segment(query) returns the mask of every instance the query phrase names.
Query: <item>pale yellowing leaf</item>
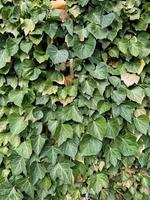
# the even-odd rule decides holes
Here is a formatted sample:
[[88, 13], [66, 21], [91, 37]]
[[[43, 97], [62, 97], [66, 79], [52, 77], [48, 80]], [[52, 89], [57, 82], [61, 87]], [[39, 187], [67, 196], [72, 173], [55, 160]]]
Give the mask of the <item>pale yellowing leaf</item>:
[[125, 73], [121, 75], [121, 79], [127, 87], [128, 87], [134, 84], [138, 84], [138, 83], [140, 79], [140, 77], [134, 74]]

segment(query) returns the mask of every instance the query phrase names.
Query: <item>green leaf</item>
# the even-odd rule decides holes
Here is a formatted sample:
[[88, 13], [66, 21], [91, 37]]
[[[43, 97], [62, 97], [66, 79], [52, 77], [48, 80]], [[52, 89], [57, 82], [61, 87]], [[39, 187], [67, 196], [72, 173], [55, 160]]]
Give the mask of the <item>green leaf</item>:
[[109, 162], [115, 167], [117, 166], [118, 159], [119, 160], [121, 160], [121, 156], [120, 152], [118, 148], [114, 146], [115, 147], [112, 146], [108, 148], [110, 149], [108, 151], [107, 149], [106, 160], [107, 158]]
[[22, 200], [23, 198], [23, 197], [22, 193], [18, 190], [14, 189], [16, 188], [14, 187], [7, 181], [7, 182], [3, 179], [1, 179], [0, 182], [0, 199], [11, 200]]
[[111, 97], [112, 97], [112, 98], [117, 105], [119, 105], [123, 102], [125, 101], [126, 97], [126, 91], [123, 89], [117, 89], [119, 90], [114, 90]]
[[31, 166], [30, 169], [30, 175], [32, 182], [33, 185], [35, 185], [38, 181], [39, 180], [43, 179], [45, 175], [46, 171], [46, 170], [43, 164], [42, 163], [38, 163], [34, 162]]
[[27, 54], [28, 54], [31, 49], [33, 44], [32, 43], [32, 42], [24, 40], [22, 40], [20, 44], [20, 49]]
[[89, 96], [93, 96], [93, 93], [95, 89], [95, 83], [92, 79], [88, 79], [84, 81], [83, 85], [82, 92], [89, 95]]
[[10, 131], [13, 135], [17, 135], [23, 131], [27, 127], [28, 123], [29, 122], [25, 121], [24, 117], [21, 116], [17, 114], [13, 113], [14, 114], [11, 114], [8, 118], [9, 123]]
[[69, 165], [68, 163], [57, 163], [55, 166], [50, 169], [50, 174], [53, 180], [56, 180], [58, 177], [60, 184], [60, 185], [65, 184], [73, 184], [74, 182], [74, 178], [72, 170]]
[[71, 126], [72, 125], [66, 124], [62, 124], [60, 128], [56, 133], [57, 134], [55, 134], [57, 139], [58, 145], [59, 146], [62, 144], [69, 138], [71, 139], [73, 136], [73, 130]]
[[138, 42], [136, 37], [135, 36], [131, 38], [129, 42], [129, 50], [132, 55], [136, 57], [140, 54], [141, 50], [141, 46], [139, 42]]
[[126, 133], [124, 137], [120, 138], [121, 142], [120, 140], [120, 143], [119, 147], [121, 152], [124, 156], [136, 156], [136, 155], [138, 152], [139, 147], [136, 140], [137, 138], [135, 136], [128, 132], [129, 133]]
[[76, 153], [77, 155], [79, 140], [77, 138], [73, 138], [73, 139], [70, 140], [70, 139], [63, 144], [62, 146], [62, 150], [64, 153], [64, 154], [69, 156], [73, 159], [75, 159]]
[[21, 19], [22, 23], [22, 28], [24, 31], [25, 35], [27, 35], [34, 30], [35, 26], [35, 25], [32, 19]]
[[85, 135], [80, 143], [80, 145], [79, 149], [82, 156], [89, 156], [96, 155], [100, 152], [102, 145], [101, 141], [99, 141], [99, 140], [95, 138], [90, 136], [91, 135]]
[[102, 141], [106, 133], [106, 121], [104, 117], [99, 117], [99, 118], [95, 120], [90, 123], [89, 122], [88, 130], [87, 130], [89, 134], [93, 136]]
[[59, 123], [56, 119], [55, 121], [53, 120], [49, 120], [48, 123], [48, 128], [52, 135], [54, 135], [59, 124]]
[[112, 23], [115, 18], [115, 14], [113, 13], [108, 13], [110, 14], [103, 15], [102, 18], [101, 24], [102, 28], [105, 28], [112, 24]]
[[148, 116], [144, 115], [140, 115], [139, 117], [135, 118], [134, 119], [134, 124], [137, 130], [142, 133], [145, 134], [147, 133], [149, 126], [149, 120]]
[[19, 90], [11, 90], [8, 96], [10, 102], [12, 102], [16, 105], [20, 107], [21, 107], [22, 102], [25, 94], [26, 92], [27, 91]]
[[90, 70], [90, 75], [97, 79], [101, 80], [106, 79], [107, 79], [108, 74], [107, 71], [107, 66], [104, 62], [100, 62], [96, 67], [96, 69], [91, 71]]
[[128, 53], [128, 41], [125, 37], [125, 39], [122, 39], [118, 41], [117, 45], [119, 49], [123, 54], [127, 55]]
[[100, 174], [93, 175], [89, 178], [88, 182], [88, 186], [90, 190], [97, 194], [99, 194], [99, 193], [102, 189], [103, 188], [107, 188], [109, 184], [109, 180], [107, 175], [102, 173], [98, 173]]
[[83, 115], [82, 117], [81, 113], [77, 107], [73, 105], [74, 106], [66, 106], [63, 108], [61, 113], [59, 113], [60, 118], [62, 119], [60, 120], [67, 121], [68, 121], [72, 119], [73, 121], [77, 122], [82, 123], [83, 119]]
[[54, 22], [50, 23], [51, 22], [46, 22], [44, 27], [44, 31], [48, 34], [50, 38], [54, 38], [54, 37], [56, 34], [58, 28], [58, 24]]
[[20, 190], [21, 192], [25, 192], [27, 194], [33, 199], [34, 199], [34, 188], [32, 184], [31, 183], [28, 178], [24, 177], [22, 177], [18, 179], [17, 182], [17, 186]]
[[120, 108], [120, 114], [122, 118], [123, 118], [127, 121], [131, 123], [132, 121], [132, 116], [134, 109], [131, 107], [127, 105], [121, 105]]
[[19, 47], [18, 44], [20, 41], [20, 39], [8, 38], [6, 42], [6, 47], [8, 52], [10, 56], [14, 56], [18, 51]]
[[112, 139], [115, 139], [118, 134], [119, 134], [120, 128], [119, 120], [114, 118], [115, 119], [112, 119], [108, 120], [107, 125], [106, 133], [105, 137]]
[[39, 68], [35, 67], [35, 63], [31, 60], [25, 60], [21, 63], [17, 63], [15, 66], [15, 70], [17, 74], [19, 77], [19, 78], [23, 77], [22, 78], [29, 80], [27, 79], [34, 81], [32, 80], [36, 80], [39, 76], [39, 75], [41, 72], [41, 70]]
[[67, 61], [69, 55], [67, 50], [61, 49], [63, 50], [59, 50], [53, 45], [49, 44], [46, 52], [47, 54], [54, 64], [57, 64], [62, 63]]
[[24, 158], [29, 159], [32, 153], [32, 148], [30, 140], [27, 140], [25, 141], [19, 145], [16, 149], [16, 151], [20, 156]]
[[97, 107], [97, 111], [100, 113], [98, 114], [102, 114], [110, 110], [111, 108], [111, 103], [109, 102], [99, 101], [101, 102], [98, 102]]
[[52, 185], [51, 179], [48, 175], [48, 177], [44, 177], [40, 182], [39, 184], [40, 188], [41, 189], [45, 191], [48, 191], [49, 189]]
[[38, 155], [39, 155], [44, 145], [46, 140], [44, 136], [40, 135], [37, 136], [36, 135], [33, 139], [32, 137], [32, 141], [33, 151]]
[[135, 89], [127, 90], [127, 96], [130, 100], [135, 102], [139, 104], [142, 104], [142, 102], [145, 96], [144, 91], [141, 87], [137, 86], [138, 87], [133, 88]]
[[33, 54], [35, 59], [39, 62], [37, 63], [41, 63], [40, 64], [47, 60], [48, 60], [48, 55], [44, 54], [44, 52], [38, 49], [36, 49]]
[[79, 3], [83, 8], [86, 4], [87, 6], [87, 2], [88, 4], [89, 0], [79, 0]]
[[107, 38], [108, 34], [108, 30], [106, 28], [102, 28], [98, 25], [93, 23], [90, 23], [87, 28], [88, 28], [88, 30], [96, 39], [100, 39], [101, 40]]
[[73, 47], [75, 55], [81, 59], [85, 59], [91, 57], [94, 52], [96, 45], [96, 40], [93, 38], [95, 37], [89, 36], [87, 40], [86, 41], [82, 43], [78, 41], [75, 41], [74, 47]]
[[58, 154], [62, 153], [61, 152], [58, 148], [54, 146], [50, 146], [46, 154], [51, 164], [52, 162], [52, 165], [55, 165], [56, 163]]
[[10, 62], [11, 58], [7, 50], [8, 49], [1, 50], [0, 48], [0, 69], [4, 67], [5, 67], [6, 63]]
[[14, 175], [18, 175], [22, 173], [23, 172], [26, 176], [26, 162], [24, 158], [19, 156], [14, 156], [13, 160], [12, 158], [11, 160], [11, 164], [12, 172]]

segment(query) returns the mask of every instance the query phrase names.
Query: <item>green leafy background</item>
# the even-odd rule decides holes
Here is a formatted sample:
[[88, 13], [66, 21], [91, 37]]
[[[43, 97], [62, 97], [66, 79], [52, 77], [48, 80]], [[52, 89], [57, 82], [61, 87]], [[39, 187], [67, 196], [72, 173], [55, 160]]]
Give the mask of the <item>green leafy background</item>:
[[107, 200], [150, 200], [150, 82], [150, 68], [149, 64], [150, 44], [148, 31], [150, 20], [150, 3], [146, 0], [68, 0], [66, 9], [52, 9], [50, 0], [0, 0], [0, 200]]

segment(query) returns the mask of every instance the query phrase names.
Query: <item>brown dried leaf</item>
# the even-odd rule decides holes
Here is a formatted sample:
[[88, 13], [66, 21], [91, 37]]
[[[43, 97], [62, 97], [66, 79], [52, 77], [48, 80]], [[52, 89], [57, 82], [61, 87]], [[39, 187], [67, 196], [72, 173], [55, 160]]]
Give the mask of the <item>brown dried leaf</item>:
[[61, 10], [60, 15], [61, 21], [64, 22], [68, 19], [68, 15], [69, 16], [67, 11], [65, 10]]
[[137, 84], [139, 82], [140, 78], [140, 77], [134, 74], [125, 73], [121, 75], [121, 79], [127, 87], [132, 86], [130, 85]]
[[73, 75], [69, 75], [65, 77], [65, 79], [64, 84], [67, 85], [71, 85], [73, 83], [74, 77]]
[[51, 1], [52, 8], [57, 9], [65, 9], [66, 3], [64, 0], [57, 0], [55, 1]]

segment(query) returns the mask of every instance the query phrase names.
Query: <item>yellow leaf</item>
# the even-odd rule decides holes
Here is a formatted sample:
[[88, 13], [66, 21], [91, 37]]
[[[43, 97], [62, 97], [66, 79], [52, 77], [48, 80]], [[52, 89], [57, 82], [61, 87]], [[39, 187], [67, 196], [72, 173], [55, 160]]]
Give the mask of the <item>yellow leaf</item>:
[[144, 60], [142, 58], [141, 60], [140, 63], [141, 61], [140, 66], [138, 70], [137, 74], [141, 74], [142, 70], [143, 71], [145, 64]]

